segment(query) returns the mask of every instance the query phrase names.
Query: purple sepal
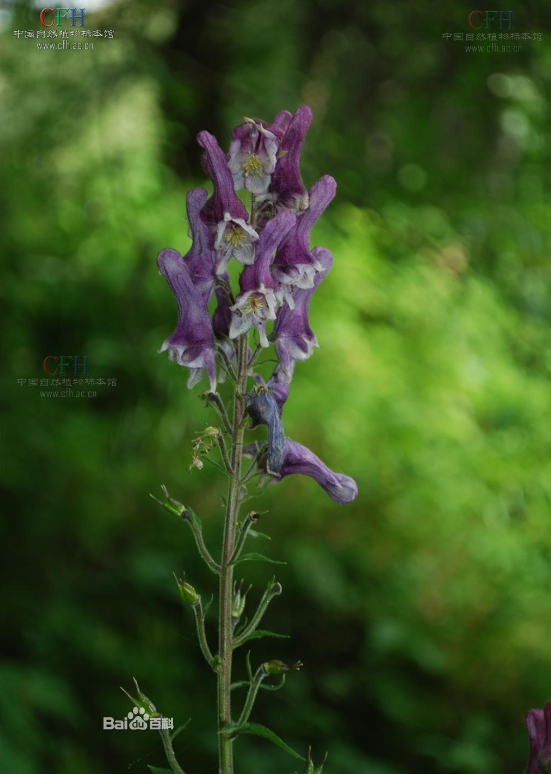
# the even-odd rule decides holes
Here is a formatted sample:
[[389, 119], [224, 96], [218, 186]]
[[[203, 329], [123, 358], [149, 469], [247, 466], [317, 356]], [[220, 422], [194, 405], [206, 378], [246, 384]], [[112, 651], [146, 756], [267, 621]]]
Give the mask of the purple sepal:
[[233, 314], [230, 330], [230, 338], [235, 338], [249, 331], [254, 324], [260, 334], [260, 342], [263, 347], [269, 346], [265, 330], [266, 321], [276, 319], [276, 309], [275, 282], [270, 271], [273, 254], [280, 242], [294, 225], [296, 217], [293, 213], [286, 211], [279, 213], [276, 217], [269, 221], [263, 230], [257, 243], [255, 263], [245, 266], [240, 276], [239, 281], [241, 291], [231, 309]]
[[[351, 477], [331, 471], [316, 455], [305, 446], [286, 438], [284, 449], [284, 461], [278, 478], [270, 478], [269, 484], [276, 483], [287, 476], [297, 474], [306, 475], [314, 479], [324, 490], [333, 501], [340, 504], [349, 504], [357, 497], [358, 489], [356, 482]], [[265, 446], [267, 442], [256, 442], [245, 447], [243, 452], [246, 456], [253, 457]], [[258, 465], [261, 470], [266, 471], [266, 454], [260, 458]], [[267, 471], [261, 478], [261, 482], [268, 475]]]
[[201, 217], [209, 226], [214, 227], [224, 219], [226, 213], [233, 219], [241, 219], [245, 221], [248, 219], [248, 211], [236, 195], [233, 184], [233, 179], [225, 155], [218, 144], [216, 138], [207, 131], [201, 131], [197, 136], [198, 143], [206, 150], [202, 160], [205, 170], [213, 182], [214, 190], [213, 194], [203, 207]]
[[216, 271], [216, 255], [213, 244], [213, 236], [209, 228], [200, 217], [200, 213], [208, 197], [207, 191], [201, 188], [195, 188], [190, 191], [186, 198], [187, 215], [192, 239], [192, 245], [189, 251], [183, 258], [184, 263], [195, 286], [201, 294], [207, 304], [212, 296]]
[[[288, 398], [290, 389], [290, 379], [286, 380], [280, 365], [277, 365], [274, 370], [268, 382], [265, 382], [262, 376], [254, 373], [253, 377], [258, 385], [267, 387], [271, 391], [278, 406], [280, 413], [282, 413], [284, 405]], [[294, 360], [290, 364], [291, 376], [294, 369]]]
[[526, 774], [551, 774], [551, 701], [548, 701], [543, 710], [539, 709], [531, 710], [526, 713], [525, 721], [529, 738], [530, 748], [530, 757]]
[[[309, 243], [311, 230], [335, 196], [336, 190], [336, 181], [331, 176], [327, 175], [318, 180], [311, 188], [309, 194], [309, 208], [297, 218], [296, 225], [282, 242], [277, 250], [272, 268], [273, 277], [285, 287], [290, 285], [304, 289], [313, 287], [314, 276], [317, 269], [315, 257], [310, 251]], [[288, 292], [288, 288], [284, 287], [282, 301], [285, 299], [292, 307], [292, 295]]]
[[160, 272], [165, 278], [175, 297], [178, 308], [178, 322], [173, 334], [165, 340], [159, 352], [168, 350], [169, 358], [190, 369], [190, 376], [186, 385], [191, 388], [201, 379], [204, 370], [207, 371], [211, 390], [216, 392], [216, 374], [213, 333], [208, 309], [204, 299], [194, 284], [180, 253], [171, 249], [165, 249], [158, 254], [157, 262]]
[[302, 289], [297, 290], [293, 293], [294, 309], [285, 304], [279, 308], [274, 326], [275, 351], [285, 377], [289, 382], [292, 375], [292, 362], [298, 360], [305, 360], [312, 355], [314, 347], [319, 346], [315, 335], [310, 326], [308, 314], [310, 300], [314, 292], [331, 268], [333, 260], [331, 253], [326, 248], [316, 247], [313, 252], [314, 259], [319, 263], [321, 270], [316, 273], [313, 280], [313, 287], [306, 290]]
[[272, 179], [270, 190], [275, 199], [276, 206], [281, 206], [298, 213], [304, 211], [308, 206], [308, 196], [300, 175], [300, 155], [312, 118], [312, 114], [309, 106], [301, 105], [293, 116], [286, 131], [280, 146], [279, 156]]

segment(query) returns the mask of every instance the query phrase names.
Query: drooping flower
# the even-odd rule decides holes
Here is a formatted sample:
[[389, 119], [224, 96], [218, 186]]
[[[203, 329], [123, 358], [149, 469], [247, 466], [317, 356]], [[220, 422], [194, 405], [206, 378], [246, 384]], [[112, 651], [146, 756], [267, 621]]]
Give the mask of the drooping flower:
[[188, 269], [180, 253], [171, 249], [160, 251], [157, 261], [160, 272], [165, 278], [175, 297], [178, 308], [178, 322], [173, 334], [165, 340], [159, 352], [168, 350], [169, 358], [190, 369], [190, 375], [186, 385], [190, 388], [196, 385], [206, 369], [208, 375], [211, 391], [216, 392], [216, 372], [214, 352], [215, 347], [211, 322], [207, 306], [203, 297], [193, 282]]
[[232, 174], [229, 169], [226, 158], [215, 137], [207, 131], [203, 131], [198, 134], [197, 139], [199, 143], [206, 151], [202, 159], [205, 170], [213, 182], [214, 192], [202, 209], [201, 216], [205, 222], [213, 228], [223, 221], [226, 214], [232, 219], [246, 221], [248, 217], [247, 209], [239, 199], [234, 190]]
[[233, 130], [232, 135], [232, 140], [229, 151], [229, 167], [233, 177], [234, 186], [236, 190], [245, 189], [256, 195], [265, 193], [270, 183], [271, 176], [274, 171], [276, 163], [276, 156], [279, 144], [275, 135], [260, 122], [245, 117], [245, 123]]
[[[342, 504], [349, 504], [355, 499], [358, 493], [357, 483], [349, 476], [331, 471], [310, 449], [285, 437], [284, 456], [284, 461], [278, 477], [270, 479], [269, 483], [276, 483], [281, 479], [293, 474], [306, 475], [312, 478], [320, 485], [333, 501]], [[264, 447], [266, 442], [255, 442], [244, 449], [244, 454], [253, 457]], [[266, 455], [264, 455], [258, 463], [261, 470], [266, 471]], [[269, 471], [261, 475], [261, 480], [268, 475]]]
[[246, 407], [247, 412], [253, 421], [253, 428], [261, 424], [268, 425], [268, 435], [266, 467], [269, 474], [278, 474], [283, 466], [285, 440], [279, 407], [271, 391], [264, 387], [260, 387], [245, 395]]
[[259, 238], [256, 230], [241, 218], [233, 218], [226, 212], [223, 220], [218, 223], [216, 234], [215, 247], [218, 257], [217, 275], [223, 274], [232, 256], [240, 263], [244, 265], [249, 265], [253, 263], [255, 254], [255, 243]]
[[[278, 363], [267, 383], [260, 374], [254, 374], [253, 377], [258, 385], [266, 387], [271, 391], [281, 414], [285, 403], [289, 395], [290, 387], [290, 379], [286, 380], [285, 376], [279, 364]], [[294, 369], [294, 360], [290, 361], [290, 370], [291, 376]]]
[[336, 183], [333, 177], [326, 175], [319, 180], [310, 188], [308, 209], [298, 217], [295, 226], [287, 235], [277, 250], [272, 268], [272, 272], [275, 278], [281, 285], [281, 295], [279, 300], [284, 301], [293, 309], [294, 299], [290, 289], [294, 287], [305, 289], [313, 287], [314, 277], [320, 267], [309, 247], [311, 229], [333, 199], [336, 192]]
[[270, 267], [274, 252], [289, 230], [294, 225], [296, 217], [293, 213], [285, 211], [280, 213], [266, 224], [260, 236], [256, 250], [256, 258], [254, 264], [246, 266], [240, 275], [239, 282], [241, 291], [231, 309], [233, 314], [230, 330], [230, 338], [235, 338], [247, 332], [254, 325], [259, 332], [261, 345], [265, 347], [270, 346], [265, 331], [266, 321], [276, 319], [276, 309], [275, 282], [270, 271]]
[[212, 296], [216, 271], [216, 255], [213, 243], [213, 236], [209, 228], [200, 217], [200, 213], [208, 197], [207, 191], [201, 188], [195, 188], [188, 193], [186, 199], [187, 214], [192, 240], [192, 245], [189, 251], [183, 258], [191, 278], [195, 286], [201, 294], [207, 304]]
[[299, 213], [305, 210], [308, 206], [308, 195], [301, 178], [300, 167], [300, 155], [312, 118], [312, 113], [308, 106], [302, 105], [297, 109], [290, 122], [281, 143], [279, 157], [274, 172], [270, 189], [277, 207], [283, 207]]
[[313, 354], [313, 348], [319, 346], [315, 335], [310, 326], [308, 315], [310, 299], [321, 282], [331, 269], [333, 259], [330, 251], [325, 248], [317, 247], [312, 252], [313, 257], [319, 264], [321, 268], [314, 277], [312, 288], [296, 290], [293, 295], [294, 299], [294, 308], [284, 305], [278, 309], [274, 330], [275, 350], [285, 378], [290, 381], [292, 374], [292, 362], [296, 360], [305, 360]]
[[531, 710], [526, 714], [525, 719], [530, 745], [530, 758], [526, 774], [551, 774], [551, 701], [548, 701], [543, 710], [539, 709]]

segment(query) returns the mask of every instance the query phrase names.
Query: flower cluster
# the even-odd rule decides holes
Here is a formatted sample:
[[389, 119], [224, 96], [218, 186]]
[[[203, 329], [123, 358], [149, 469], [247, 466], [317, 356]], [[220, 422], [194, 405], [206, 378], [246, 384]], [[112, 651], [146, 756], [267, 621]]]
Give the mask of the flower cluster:
[[[193, 387], [206, 371], [212, 394], [236, 358], [235, 341], [253, 331], [258, 348], [273, 344], [279, 362], [267, 383], [257, 374], [252, 374], [258, 385], [248, 397], [247, 409], [254, 423], [268, 425], [267, 451], [257, 454], [263, 474], [280, 479], [294, 472], [312, 476], [336, 502], [350, 503], [358, 493], [355, 482], [348, 477], [331, 472], [311, 451], [285, 437], [280, 417], [283, 404], [287, 399], [296, 361], [309, 359], [318, 343], [309, 323], [309, 306], [313, 293], [331, 269], [333, 259], [330, 251], [322, 247], [310, 248], [310, 230], [337, 193], [335, 179], [324, 175], [307, 191], [301, 178], [300, 155], [311, 120], [311, 110], [301, 105], [294, 114], [281, 110], [271, 123], [248, 118], [233, 131], [228, 154], [224, 153], [214, 136], [203, 130], [196, 139], [204, 151], [202, 164], [213, 185], [213, 195], [198, 187], [187, 195], [187, 215], [193, 244], [185, 256], [172, 249], [162, 250], [157, 259], [159, 270], [166, 279], [177, 301], [178, 325], [159, 351], [168, 350], [169, 358], [190, 369], [188, 387]], [[232, 258], [243, 266], [239, 279], [239, 292], [234, 297], [227, 268]], [[250, 213], [236, 193], [245, 188], [251, 195]], [[215, 295], [216, 307], [211, 318], [208, 304]], [[223, 372], [216, 373], [216, 358]], [[271, 333], [266, 327], [273, 322]]]

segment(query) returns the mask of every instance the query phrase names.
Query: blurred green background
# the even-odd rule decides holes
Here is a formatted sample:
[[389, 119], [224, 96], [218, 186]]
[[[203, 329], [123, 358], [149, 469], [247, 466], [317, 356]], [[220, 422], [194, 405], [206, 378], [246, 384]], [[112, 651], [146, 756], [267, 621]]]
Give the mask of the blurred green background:
[[[551, 495], [550, 170], [551, 7], [546, 0], [513, 5], [514, 33], [542, 33], [541, 40], [496, 41], [522, 51], [466, 51], [467, 42], [442, 35], [470, 32], [466, 2], [239, 0], [230, 4], [138, 0], [87, 7], [87, 30], [114, 30], [113, 39], [93, 38], [94, 50], [36, 50], [36, 39], [17, 38], [13, 30], [39, 30], [39, 6], [5, 5], [0, 14], [2, 27], [3, 383], [3, 769], [7, 774], [137, 772], [166, 765], [157, 734], [102, 731], [102, 716], [124, 717], [130, 707], [119, 686], [131, 691], [133, 675], [165, 715], [193, 722], [174, 744], [188, 774], [216, 771], [215, 684], [199, 654], [191, 618], [182, 613], [171, 573], [184, 571], [207, 600], [215, 588], [184, 527], [147, 496], [162, 484], [203, 516], [207, 543], [218, 551], [224, 484], [214, 467], [188, 474], [192, 439], [214, 417], [185, 385], [186, 372], [155, 352], [176, 323], [175, 303], [154, 262], [160, 248], [188, 249], [184, 194], [192, 185], [206, 184], [194, 135], [207, 128], [227, 147], [231, 129], [246, 114], [270, 119], [278, 109], [310, 104], [315, 117], [302, 158], [307, 186], [327, 172], [338, 180], [338, 197], [312, 236], [333, 251], [336, 265], [312, 302], [312, 325], [322, 346], [310, 361], [298, 365], [285, 415], [286, 433], [359, 482], [360, 495], [352, 506], [336, 507], [309, 478], [291, 477], [264, 494], [262, 530], [271, 534], [270, 555], [289, 562], [276, 573], [285, 590], [265, 619], [268, 627], [291, 635], [290, 641], [261, 641], [253, 647], [253, 665], [272, 657], [304, 660], [305, 670], [290, 676], [284, 691], [259, 697], [255, 717], [303, 751], [312, 743], [316, 761], [329, 749], [328, 774], [511, 774], [523, 772], [528, 752], [522, 715], [551, 697]], [[88, 355], [89, 377], [118, 380], [89, 399], [43, 397], [29, 379], [42, 379], [45, 356]], [[237, 743], [237, 774], [292, 774], [296, 762], [264, 741], [245, 737]], [[268, 565], [249, 566], [255, 602], [271, 573]], [[237, 652], [237, 673], [244, 673], [243, 652]], [[214, 636], [214, 607], [207, 627]]]

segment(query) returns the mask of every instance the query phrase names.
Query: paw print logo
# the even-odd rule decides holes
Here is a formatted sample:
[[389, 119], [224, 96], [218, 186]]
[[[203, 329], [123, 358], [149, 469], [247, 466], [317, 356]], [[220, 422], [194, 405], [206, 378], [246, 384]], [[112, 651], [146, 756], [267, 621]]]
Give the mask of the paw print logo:
[[149, 715], [145, 711], [143, 707], [138, 710], [138, 708], [134, 707], [133, 711], [129, 712], [128, 715], [129, 722], [128, 727], [133, 730], [146, 730], [148, 727], [147, 721], [149, 720]]

